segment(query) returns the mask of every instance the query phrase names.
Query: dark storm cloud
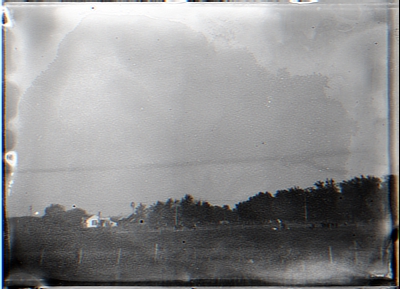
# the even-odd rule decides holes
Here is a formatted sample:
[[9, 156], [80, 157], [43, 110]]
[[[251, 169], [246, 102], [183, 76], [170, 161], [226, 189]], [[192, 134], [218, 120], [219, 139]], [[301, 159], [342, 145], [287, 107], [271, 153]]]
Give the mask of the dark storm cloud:
[[[225, 34], [223, 24], [217, 26], [222, 36], [187, 20], [173, 21], [157, 16], [114, 16], [100, 13], [83, 17], [73, 31], [69, 32], [57, 46], [57, 56], [36, 79], [24, 95], [18, 111], [18, 147], [19, 165], [14, 187], [13, 204], [24, 204], [23, 199], [40, 199], [40, 206], [55, 202], [68, 203], [81, 203], [84, 208], [96, 211], [107, 203], [110, 215], [118, 211], [126, 202], [128, 211], [130, 201], [145, 201], [149, 203], [171, 197], [179, 198], [189, 192], [199, 198], [230, 204], [239, 201], [260, 190], [276, 190], [296, 185], [307, 187], [317, 180], [332, 177], [338, 180], [344, 179], [356, 170], [348, 164], [353, 155], [354, 137], [366, 123], [362, 115], [355, 116], [345, 97], [327, 95], [332, 78], [317, 73], [294, 73], [308, 70], [307, 63], [317, 68], [324, 54], [334, 55], [326, 37], [318, 38], [321, 33], [313, 34], [300, 19], [289, 20], [271, 16], [270, 25], [285, 30], [285, 39], [274, 39], [275, 31], [266, 24], [258, 26], [259, 31], [249, 30], [251, 35], [260, 35], [261, 39], [248, 40], [233, 25], [229, 34]], [[316, 17], [319, 31], [337, 26], [328, 16], [326, 22]], [[48, 39], [54, 33], [42, 21], [42, 33], [35, 43]], [[266, 67], [262, 53], [277, 58]], [[255, 25], [251, 17], [247, 16], [239, 21], [250, 26]], [[335, 82], [339, 87], [352, 86], [345, 81]], [[372, 144], [357, 160], [375, 149]], [[280, 49], [289, 55], [286, 60], [280, 53]], [[234, 20], [236, 13], [225, 17]], [[263, 50], [261, 44], [271, 41]], [[309, 54], [308, 49], [315, 49], [315, 53]]]
[[[55, 166], [74, 165], [79, 166], [86, 163], [123, 163], [130, 159], [134, 162], [157, 162], [161, 159], [178, 161], [227, 158], [239, 155], [250, 157], [254, 155], [300, 153], [329, 148], [335, 150], [349, 145], [351, 124], [343, 125], [346, 120], [345, 112], [337, 102], [327, 99], [324, 94], [324, 78], [318, 75], [301, 78], [292, 77], [288, 74], [272, 75], [257, 66], [253, 58], [244, 51], [238, 50], [224, 55], [207, 47], [206, 41], [201, 37], [193, 37], [179, 24], [169, 24], [172, 31], [184, 31], [175, 35], [153, 29], [143, 19], [142, 24], [148, 27], [147, 33], [117, 30], [118, 25], [107, 26], [110, 32], [104, 41], [104, 36], [95, 33], [98, 28], [92, 31], [83, 23], [60, 49], [60, 55], [51, 68], [37, 80], [36, 91], [26, 97], [39, 104], [33, 111], [35, 117], [30, 117], [29, 141], [38, 140], [36, 147], [38, 154], [31, 156], [35, 165], [44, 164], [45, 159], [53, 160], [47, 164]], [[120, 46], [133, 48], [124, 50], [108, 59], [111, 51]], [[51, 99], [43, 102], [43, 85]], [[27, 117], [32, 111], [29, 106], [27, 111], [20, 114]], [[51, 133], [41, 134], [46, 127]], [[86, 21], [92, 25], [93, 21]]]

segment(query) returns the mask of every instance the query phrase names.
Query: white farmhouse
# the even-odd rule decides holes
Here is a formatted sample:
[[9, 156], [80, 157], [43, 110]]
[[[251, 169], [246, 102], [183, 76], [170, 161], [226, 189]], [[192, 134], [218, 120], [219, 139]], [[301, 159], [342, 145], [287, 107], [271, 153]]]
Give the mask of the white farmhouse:
[[93, 215], [91, 216], [85, 220], [84, 224], [86, 228], [95, 228], [99, 227], [100, 223], [100, 217], [97, 215]]
[[84, 221], [84, 226], [87, 228], [109, 227], [117, 227], [118, 225], [118, 223], [112, 220], [108, 217], [109, 218], [104, 218], [100, 217], [100, 214], [96, 215], [93, 215], [88, 218]]

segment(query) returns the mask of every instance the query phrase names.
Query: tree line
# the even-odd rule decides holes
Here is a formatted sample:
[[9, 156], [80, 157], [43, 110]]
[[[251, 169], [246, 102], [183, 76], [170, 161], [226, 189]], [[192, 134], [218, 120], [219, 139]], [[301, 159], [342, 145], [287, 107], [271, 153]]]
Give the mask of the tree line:
[[196, 200], [189, 193], [180, 200], [169, 199], [165, 202], [159, 201], [148, 208], [142, 204], [138, 205], [134, 213], [124, 220], [125, 223], [138, 224], [145, 223], [154, 228], [167, 227], [192, 227], [198, 225], [220, 224], [237, 222], [258, 223], [263, 223], [278, 219], [286, 222], [325, 223], [350, 223], [379, 221], [388, 217], [389, 207], [388, 179], [382, 180], [378, 177], [368, 176], [361, 176], [337, 183], [332, 179], [316, 182], [313, 187], [304, 189], [297, 187], [277, 191], [274, 195], [269, 192], [260, 192], [245, 201], [237, 203], [233, 209], [226, 205], [222, 206], [213, 206], [209, 202]]
[[236, 205], [236, 211], [240, 218], [244, 220], [250, 220], [258, 222], [273, 219], [281, 219], [286, 221], [299, 222], [318, 222], [333, 223], [350, 222], [348, 223], [378, 221], [387, 217], [389, 200], [388, 185], [388, 180], [383, 181], [379, 178], [370, 176], [366, 177], [362, 176], [343, 181], [338, 184], [332, 179], [316, 182], [313, 187], [304, 189], [297, 187], [277, 191], [275, 196], [268, 192], [261, 192], [245, 201]]
[[[170, 198], [164, 202], [159, 201], [149, 207], [141, 203], [136, 206], [132, 203], [134, 212], [127, 217], [118, 219], [118, 227], [129, 227], [141, 226], [158, 229], [163, 228], [193, 228], [199, 226], [216, 225], [236, 223], [262, 224], [276, 220], [284, 222], [309, 223], [351, 223], [380, 221], [389, 217], [389, 178], [383, 180], [373, 176], [361, 176], [337, 183], [332, 179], [316, 182], [313, 187], [306, 188], [294, 187], [283, 190], [279, 190], [274, 194], [267, 192], [260, 192], [245, 201], [237, 203], [234, 207], [213, 205], [206, 201], [196, 200], [192, 195], [187, 194], [180, 200]], [[79, 224], [90, 215], [85, 210], [78, 208], [66, 211], [63, 206], [54, 204], [46, 208], [43, 218], [48, 224], [73, 226]]]

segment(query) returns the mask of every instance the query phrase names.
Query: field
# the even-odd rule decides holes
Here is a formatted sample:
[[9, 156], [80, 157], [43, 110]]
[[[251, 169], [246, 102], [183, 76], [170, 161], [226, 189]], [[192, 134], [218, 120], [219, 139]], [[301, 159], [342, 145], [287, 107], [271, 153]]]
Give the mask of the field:
[[333, 228], [319, 228], [313, 229], [301, 227], [284, 230], [273, 230], [267, 226], [228, 225], [209, 228], [187, 229], [181, 231], [137, 229], [128, 231], [119, 228], [101, 229], [54, 230], [48, 231], [28, 229], [14, 231], [11, 240], [11, 272], [23, 272], [42, 279], [81, 283], [88, 282], [152, 282], [157, 285], [169, 282], [209, 282], [216, 284], [262, 284], [305, 285], [345, 284], [350, 285], [360, 279], [369, 278], [372, 274], [383, 275], [388, 271], [388, 257], [385, 250], [384, 238], [369, 228], [352, 226]]

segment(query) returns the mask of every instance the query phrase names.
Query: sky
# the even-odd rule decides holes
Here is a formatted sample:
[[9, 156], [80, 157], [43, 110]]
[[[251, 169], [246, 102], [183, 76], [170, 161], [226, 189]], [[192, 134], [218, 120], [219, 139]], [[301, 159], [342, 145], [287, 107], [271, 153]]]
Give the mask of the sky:
[[388, 24], [385, 5], [274, 5], [136, 4], [89, 4], [26, 5], [6, 4], [10, 20], [6, 31], [7, 123], [7, 149], [14, 158], [12, 175], [8, 177], [7, 211], [10, 216], [28, 215], [32, 212], [42, 215], [46, 206], [57, 203], [69, 208], [80, 207], [89, 212], [112, 216], [128, 216], [132, 211], [131, 202], [151, 204], [171, 198], [181, 199], [187, 193], [216, 205], [227, 204], [231, 206], [261, 191], [273, 192], [295, 186], [310, 187], [317, 181], [332, 178], [339, 181], [362, 175], [385, 176], [388, 172], [387, 37]]

